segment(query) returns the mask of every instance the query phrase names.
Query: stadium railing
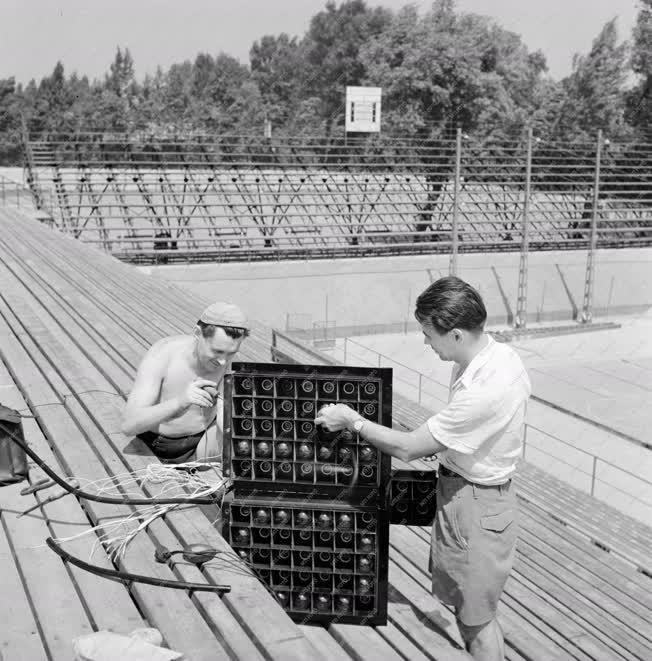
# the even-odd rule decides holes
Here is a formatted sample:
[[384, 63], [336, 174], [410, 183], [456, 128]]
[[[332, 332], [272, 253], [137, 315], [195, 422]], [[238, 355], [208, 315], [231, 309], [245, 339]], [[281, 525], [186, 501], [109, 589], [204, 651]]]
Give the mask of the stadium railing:
[[569, 143], [538, 141], [530, 135], [519, 140], [479, 140], [471, 138], [413, 140], [384, 137], [343, 141], [341, 137], [264, 139], [247, 136], [202, 136], [165, 140], [143, 135], [92, 134], [50, 135], [30, 136], [26, 148], [33, 173], [29, 180], [55, 193], [56, 223], [65, 231], [130, 261], [196, 259], [257, 259], [282, 257], [448, 252], [487, 250], [518, 251], [526, 241], [531, 249], [584, 249], [594, 241], [597, 247], [652, 245], [652, 145], [610, 142], [599, 135], [595, 141]]

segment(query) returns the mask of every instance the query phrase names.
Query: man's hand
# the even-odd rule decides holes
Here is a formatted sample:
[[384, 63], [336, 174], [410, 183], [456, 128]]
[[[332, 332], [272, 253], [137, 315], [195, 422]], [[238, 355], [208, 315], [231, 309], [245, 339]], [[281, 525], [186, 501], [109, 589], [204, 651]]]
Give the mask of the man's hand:
[[183, 408], [187, 408], [192, 405], [196, 405], [205, 408], [209, 408], [215, 405], [217, 393], [217, 383], [206, 379], [195, 378], [188, 386], [184, 392], [179, 398], [180, 404]]
[[315, 419], [315, 424], [321, 425], [330, 431], [338, 431], [351, 427], [353, 423], [361, 417], [355, 410], [344, 404], [330, 404], [323, 407], [319, 410]]

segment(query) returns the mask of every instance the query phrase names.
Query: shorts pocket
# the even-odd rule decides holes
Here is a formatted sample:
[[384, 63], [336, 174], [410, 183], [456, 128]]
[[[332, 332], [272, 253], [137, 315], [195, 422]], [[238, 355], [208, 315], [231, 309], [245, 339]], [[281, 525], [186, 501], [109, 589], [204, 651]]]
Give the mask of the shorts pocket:
[[469, 528], [470, 518], [472, 513], [468, 510], [469, 505], [460, 497], [455, 497], [449, 506], [448, 516], [449, 532], [457, 546], [464, 550], [468, 550]]
[[507, 510], [501, 513], [493, 515], [482, 516], [480, 520], [482, 528], [496, 532], [502, 532], [513, 523], [514, 515], [511, 510]]

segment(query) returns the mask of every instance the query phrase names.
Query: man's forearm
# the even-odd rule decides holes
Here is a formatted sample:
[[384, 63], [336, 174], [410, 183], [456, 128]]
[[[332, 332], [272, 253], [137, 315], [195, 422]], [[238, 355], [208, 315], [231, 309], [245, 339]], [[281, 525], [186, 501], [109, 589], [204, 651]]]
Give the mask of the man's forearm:
[[402, 432], [379, 425], [369, 421], [365, 421], [360, 432], [361, 439], [373, 445], [380, 451], [400, 459], [406, 462], [410, 460], [410, 434], [406, 432]]
[[133, 413], [127, 412], [123, 422], [122, 430], [125, 435], [133, 436], [152, 429], [165, 422], [177, 416], [187, 408], [176, 397], [152, 406], [144, 407]]

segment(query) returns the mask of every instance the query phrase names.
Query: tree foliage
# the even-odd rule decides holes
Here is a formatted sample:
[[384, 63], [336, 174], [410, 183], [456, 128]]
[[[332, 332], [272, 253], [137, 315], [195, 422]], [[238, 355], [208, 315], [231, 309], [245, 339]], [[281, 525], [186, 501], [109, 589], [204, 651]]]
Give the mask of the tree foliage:
[[652, 0], [640, 0], [641, 6], [633, 32], [633, 43], [630, 65], [637, 78], [637, 83], [627, 96], [627, 118], [634, 127], [642, 131], [652, 126]]
[[344, 95], [346, 85], [371, 85], [383, 87], [383, 133], [447, 137], [457, 126], [478, 136], [514, 137], [530, 125], [538, 136], [563, 140], [585, 139], [601, 129], [610, 137], [643, 134], [652, 121], [652, 0], [639, 0], [640, 9], [630, 45], [619, 42], [615, 20], [605, 24], [588, 53], [576, 56], [571, 74], [559, 82], [548, 77], [544, 54], [530, 51], [520, 37], [486, 17], [458, 11], [453, 0], [437, 0], [423, 13], [411, 4], [396, 12], [368, 6], [364, 0], [345, 0], [341, 2], [327, 1], [323, 10], [314, 15], [304, 36], [264, 35], [251, 46], [248, 66], [227, 54], [198, 53], [193, 60], [176, 63], [138, 80], [136, 65], [128, 49], [117, 48], [104, 78], [91, 81], [85, 76], [66, 72], [63, 63], [57, 61], [50, 75], [21, 87], [11, 78], [0, 80], [0, 163], [19, 162], [21, 115], [31, 132], [116, 131], [145, 131], [153, 135], [196, 132], [262, 134], [265, 120], [271, 121], [275, 133], [291, 135], [302, 133], [341, 134], [344, 117]]

